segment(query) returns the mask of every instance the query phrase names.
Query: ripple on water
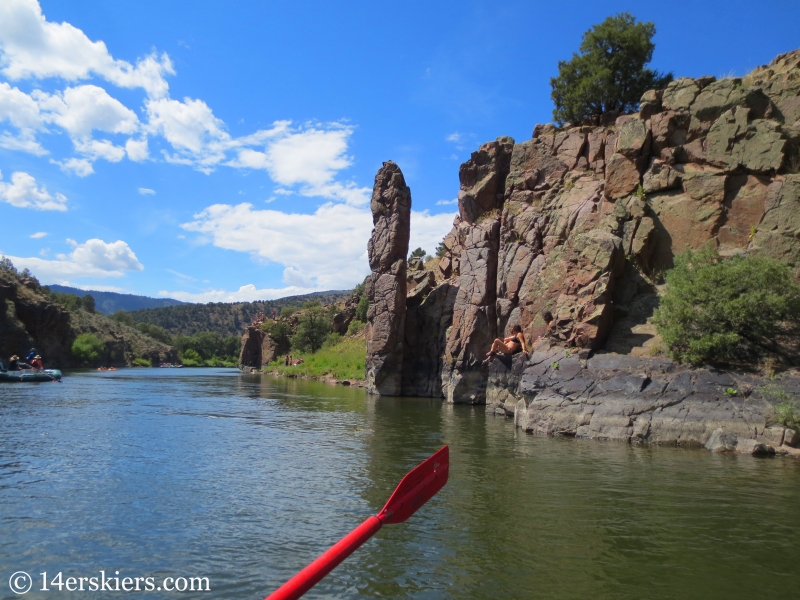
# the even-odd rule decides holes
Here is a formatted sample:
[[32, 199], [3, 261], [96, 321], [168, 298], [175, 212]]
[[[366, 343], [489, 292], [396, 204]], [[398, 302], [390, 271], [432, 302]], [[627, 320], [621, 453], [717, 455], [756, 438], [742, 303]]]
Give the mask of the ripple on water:
[[209, 576], [215, 598], [261, 598], [370, 514], [377, 512], [404, 473], [445, 443], [452, 447], [449, 485], [405, 525], [387, 527], [309, 594], [309, 598], [685, 598], [792, 597], [799, 559], [800, 461], [714, 455], [702, 451], [633, 447], [616, 443], [534, 437], [515, 430], [510, 420], [485, 415], [481, 407], [449, 406], [432, 399], [368, 398], [362, 390], [301, 381], [242, 376], [227, 370], [131, 370], [67, 373], [63, 384], [2, 386], [0, 430], [0, 574], [22, 570], [90, 576], [102, 569], [132, 576]]

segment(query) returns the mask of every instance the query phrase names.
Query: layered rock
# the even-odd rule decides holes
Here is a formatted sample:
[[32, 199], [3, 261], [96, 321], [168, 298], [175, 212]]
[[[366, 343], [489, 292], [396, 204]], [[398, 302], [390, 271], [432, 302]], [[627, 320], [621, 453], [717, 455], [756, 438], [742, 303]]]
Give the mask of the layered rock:
[[491, 368], [487, 393], [489, 408], [492, 412], [513, 417], [517, 426], [531, 433], [624, 441], [632, 443], [704, 447], [717, 452], [735, 452], [752, 454], [781, 452], [794, 455], [800, 440], [798, 432], [777, 423], [773, 400], [768, 393], [771, 389], [794, 395], [800, 392], [800, 376], [785, 376], [778, 382], [748, 374], [724, 372], [712, 369], [695, 369], [679, 365], [668, 359], [639, 357], [599, 353], [586, 361], [563, 347], [550, 346], [532, 354], [528, 361], [517, 355], [512, 363], [496, 361]]
[[276, 355], [276, 344], [271, 338], [268, 332], [262, 330], [255, 326], [248, 326], [242, 338], [242, 342], [239, 359], [239, 363], [240, 367], [245, 367], [260, 368], [274, 360]]
[[496, 293], [501, 214], [505, 181], [508, 175], [514, 141], [508, 137], [500, 137], [496, 141], [482, 145], [460, 169], [459, 213], [454, 230], [449, 237], [455, 242], [444, 258], [451, 260], [454, 252], [458, 252], [458, 270], [456, 295], [451, 328], [447, 336], [442, 373], [443, 392], [449, 403], [484, 403], [485, 378], [481, 369], [481, 362], [497, 332]]
[[371, 272], [366, 281], [365, 292], [370, 302], [365, 330], [366, 340], [366, 384], [368, 393], [386, 395], [400, 395], [402, 391], [405, 322], [406, 312], [406, 258], [408, 251], [410, 224], [411, 194], [400, 169], [393, 161], [384, 162], [376, 176], [371, 202], [374, 227], [368, 246], [368, 255]]

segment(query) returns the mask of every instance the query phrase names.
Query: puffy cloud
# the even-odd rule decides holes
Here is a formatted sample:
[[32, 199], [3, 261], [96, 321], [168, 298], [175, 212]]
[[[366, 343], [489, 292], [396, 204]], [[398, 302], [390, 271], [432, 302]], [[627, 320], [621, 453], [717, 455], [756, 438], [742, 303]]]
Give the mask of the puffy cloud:
[[[354, 182], [344, 183], [333, 181], [338, 172], [351, 166], [353, 159], [346, 154], [353, 128], [336, 123], [329, 124], [326, 129], [319, 126], [289, 132], [287, 122], [278, 122], [283, 126], [262, 152], [248, 148], [239, 149], [236, 159], [226, 163], [230, 166], [266, 170], [274, 181], [283, 186], [300, 186], [299, 194], [306, 196], [317, 196], [354, 205], [365, 204], [369, 198], [369, 188], [358, 187]], [[287, 193], [286, 188], [280, 188], [276, 193]]]
[[0, 123], [6, 121], [19, 130], [18, 134], [14, 135], [7, 131], [0, 133], [0, 147], [12, 150], [22, 151], [37, 155], [47, 154], [46, 150], [36, 141], [35, 136], [36, 131], [42, 128], [43, 124], [42, 116], [37, 102], [31, 96], [4, 82], [0, 82]]
[[[205, 240], [220, 248], [248, 253], [258, 260], [285, 265], [284, 280], [287, 285], [312, 289], [345, 289], [359, 283], [369, 271], [365, 249], [372, 230], [372, 216], [370, 210], [345, 204], [326, 203], [311, 214], [295, 214], [272, 210], [256, 210], [249, 202], [234, 206], [222, 204], [213, 205], [196, 215], [193, 221], [182, 225], [184, 229], [202, 234]], [[427, 212], [411, 211], [411, 242], [413, 249], [420, 245], [431, 253], [449, 231], [454, 217], [452, 213], [432, 215]]]
[[120, 240], [109, 243], [99, 239], [91, 239], [81, 245], [68, 239], [74, 250], [68, 255], [59, 255], [57, 260], [48, 260], [37, 258], [9, 257], [16, 266], [29, 269], [44, 283], [60, 283], [66, 286], [70, 278], [94, 277], [99, 278], [123, 276], [126, 272], [140, 271], [144, 268], [126, 242]]
[[269, 300], [294, 295], [300, 295], [312, 292], [314, 289], [292, 286], [281, 288], [271, 288], [259, 289], [253, 284], [242, 285], [237, 291], [216, 290], [212, 289], [205, 292], [193, 293], [182, 291], [160, 291], [159, 296], [172, 298], [186, 302], [200, 303], [219, 302], [249, 302], [259, 300]]
[[85, 177], [95, 172], [91, 161], [86, 159], [71, 158], [63, 161], [58, 161], [52, 160], [51, 162], [60, 166], [63, 171], [73, 173], [80, 177]]
[[45, 186], [38, 187], [34, 177], [24, 172], [16, 172], [11, 175], [11, 183], [2, 181], [2, 172], [0, 172], [0, 200], [20, 208], [32, 208], [38, 210], [49, 210], [66, 211], [67, 198], [63, 194], [57, 193], [54, 198], [47, 190]]
[[138, 130], [139, 121], [135, 113], [110, 95], [102, 88], [95, 85], [83, 85], [76, 87], [68, 87], [63, 91], [50, 95], [37, 90], [32, 95], [41, 111], [46, 113], [43, 118], [47, 122], [52, 122], [65, 130], [74, 138], [88, 138], [94, 130], [112, 133], [132, 134]]
[[38, 232], [31, 234], [29, 237], [32, 239], [40, 239], [45, 237], [49, 234], [46, 232]]
[[126, 142], [125, 149], [129, 159], [135, 162], [143, 162], [149, 158], [148, 139], [144, 138], [140, 140], [135, 140], [131, 138]]
[[114, 59], [102, 41], [93, 42], [79, 29], [68, 23], [58, 23], [48, 22], [36, 0], [3, 0], [0, 4], [0, 56], [2, 60], [0, 70], [10, 80], [57, 77], [70, 81], [86, 79], [96, 75], [118, 86], [126, 88], [142, 88], [152, 97], [162, 97], [168, 92], [168, 85], [164, 76], [175, 73], [171, 62], [166, 53], [159, 56], [152, 54], [138, 61], [135, 66], [126, 61]]

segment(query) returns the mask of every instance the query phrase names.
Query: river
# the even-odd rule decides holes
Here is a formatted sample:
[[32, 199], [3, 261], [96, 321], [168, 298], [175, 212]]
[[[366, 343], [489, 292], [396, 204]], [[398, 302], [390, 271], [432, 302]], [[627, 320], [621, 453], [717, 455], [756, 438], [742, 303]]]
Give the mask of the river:
[[534, 437], [514, 429], [512, 420], [486, 415], [483, 407], [453, 406], [431, 399], [368, 397], [363, 390], [314, 382], [245, 375], [225, 369], [128, 369], [109, 373], [67, 372], [62, 383], [8, 384], [0, 387], [0, 597], [14, 598], [8, 578], [22, 570], [34, 580], [25, 598], [60, 597], [57, 586], [42, 592], [42, 576], [83, 577], [153, 577], [158, 584], [166, 578], [208, 577], [210, 593], [151, 591], [129, 592], [62, 592], [72, 599], [125, 596], [148, 598], [199, 597], [261, 599], [370, 514], [377, 513], [403, 474], [445, 443], [451, 447], [450, 483], [405, 524], [387, 526], [308, 594], [308, 598], [502, 599], [507, 598], [791, 598], [800, 593], [800, 460], [718, 455], [699, 450], [636, 447], [614, 442]]

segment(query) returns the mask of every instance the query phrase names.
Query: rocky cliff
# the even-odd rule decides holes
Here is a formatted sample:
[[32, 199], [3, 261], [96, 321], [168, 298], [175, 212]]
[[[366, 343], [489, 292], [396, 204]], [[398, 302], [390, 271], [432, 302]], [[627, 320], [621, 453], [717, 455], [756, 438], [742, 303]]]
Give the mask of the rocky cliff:
[[[401, 265], [372, 272], [389, 278], [392, 294], [371, 296], [386, 323], [404, 323], [404, 329], [393, 329], [403, 341], [403, 363], [393, 362], [393, 373], [400, 369], [403, 394], [442, 396], [452, 403], [485, 403], [487, 390], [495, 406], [503, 378], [490, 378], [480, 364], [494, 336], [505, 335], [512, 324], [520, 324], [529, 341], [545, 333], [544, 311], [554, 314], [547, 342], [585, 363], [593, 353], [611, 352], [644, 357], [657, 353], [655, 329], [647, 322], [658, 302], [659, 285], [678, 252], [712, 243], [722, 255], [764, 253], [800, 267], [800, 50], [781, 56], [743, 78], [678, 78], [664, 90], [646, 92], [636, 115], [607, 116], [602, 126], [537, 124], [530, 140], [519, 143], [505, 136], [481, 146], [460, 168], [459, 214], [443, 243], [447, 251], [437, 265], [437, 285], [421, 290], [411, 268], [407, 279], [401, 276]], [[403, 280], [409, 289], [405, 305], [397, 301]], [[387, 212], [372, 199], [376, 222]]]
[[365, 331], [367, 351], [366, 358], [366, 383], [369, 393], [387, 395], [401, 395], [402, 383], [406, 306], [406, 258], [408, 251], [410, 224], [411, 194], [400, 169], [392, 160], [384, 163], [376, 176], [371, 200], [374, 228], [368, 246], [368, 255], [371, 272], [365, 283], [365, 291], [370, 303]]
[[30, 347], [35, 347], [44, 358], [46, 366], [62, 368], [78, 366], [70, 351], [75, 338], [82, 333], [91, 333], [97, 336], [105, 346], [105, 351], [95, 366], [121, 366], [130, 365], [134, 358], [144, 358], [153, 362], [177, 362], [177, 353], [175, 349], [143, 335], [135, 329], [109, 319], [103, 315], [79, 310], [72, 312], [66, 310], [40, 291], [39, 284], [33, 279], [20, 276], [6, 269], [0, 269], [0, 356], [6, 361], [12, 354], [25, 355]]

